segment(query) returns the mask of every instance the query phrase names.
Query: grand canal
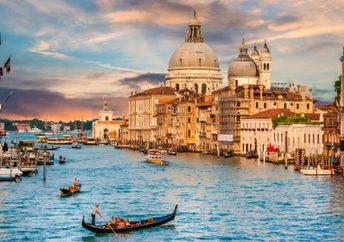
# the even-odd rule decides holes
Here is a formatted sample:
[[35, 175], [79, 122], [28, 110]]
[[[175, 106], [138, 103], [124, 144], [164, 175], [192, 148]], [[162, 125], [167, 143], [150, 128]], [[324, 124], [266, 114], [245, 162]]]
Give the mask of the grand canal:
[[[81, 219], [84, 214], [89, 221], [89, 213], [95, 203], [99, 203], [103, 214], [108, 218], [112, 215], [131, 218], [171, 213], [175, 204], [180, 204], [176, 219], [168, 224], [160, 227], [119, 235], [119, 239], [125, 241], [160, 241], [227, 240], [282, 240], [286, 241], [305, 240], [343, 240], [344, 230], [344, 181], [342, 177], [307, 177], [289, 170], [284, 170], [283, 167], [237, 157], [229, 159], [219, 158], [207, 155], [185, 153], [166, 157], [170, 162], [170, 166], [162, 167], [145, 163], [142, 153], [126, 150], [116, 150], [109, 146], [84, 147], [80, 150], [74, 150], [69, 147], [64, 147], [55, 152], [55, 157], [63, 153], [68, 162], [64, 165], [55, 164], [47, 169], [47, 182], [42, 181], [42, 166], [36, 177], [24, 177], [21, 183], [0, 183], [0, 240], [9, 241], [113, 241], [113, 235], [97, 236], [81, 227]], [[69, 185], [75, 177], [79, 178], [83, 186], [80, 194], [67, 198], [61, 198], [57, 196], [59, 188]]]

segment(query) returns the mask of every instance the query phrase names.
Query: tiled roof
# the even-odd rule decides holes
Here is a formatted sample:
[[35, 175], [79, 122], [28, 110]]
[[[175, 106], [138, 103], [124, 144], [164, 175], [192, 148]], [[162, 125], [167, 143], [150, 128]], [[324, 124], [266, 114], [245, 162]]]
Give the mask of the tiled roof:
[[156, 87], [158, 88], [154, 88], [148, 89], [140, 93], [137, 93], [130, 96], [132, 97], [137, 96], [141, 96], [158, 95], [174, 95], [175, 93], [175, 89], [171, 87]]
[[265, 111], [264, 111], [251, 115], [247, 117], [243, 117], [243, 119], [254, 119], [267, 118], [271, 118], [275, 117], [279, 115], [284, 115], [289, 116], [294, 114], [296, 113], [292, 112], [288, 109], [270, 109]]

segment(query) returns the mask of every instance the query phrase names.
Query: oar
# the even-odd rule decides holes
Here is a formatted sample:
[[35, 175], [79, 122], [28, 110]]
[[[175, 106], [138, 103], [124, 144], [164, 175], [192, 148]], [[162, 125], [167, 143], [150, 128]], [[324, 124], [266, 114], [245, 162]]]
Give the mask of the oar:
[[[117, 238], [118, 236], [114, 229], [112, 228], [111, 223], [109, 226], [115, 236], [116, 234]], [[108, 221], [107, 220], [103, 215], [99, 214], [100, 216], [101, 217], [102, 217], [105, 223], [105, 225], [106, 225]]]

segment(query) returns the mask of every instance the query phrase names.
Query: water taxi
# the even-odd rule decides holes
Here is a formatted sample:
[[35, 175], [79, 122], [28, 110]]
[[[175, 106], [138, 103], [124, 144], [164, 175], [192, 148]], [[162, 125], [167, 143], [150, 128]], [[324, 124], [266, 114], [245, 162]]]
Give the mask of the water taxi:
[[318, 163], [318, 166], [316, 168], [312, 168], [300, 169], [300, 173], [304, 174], [305, 175], [332, 175], [334, 174], [334, 170], [332, 169], [322, 169]]
[[157, 150], [149, 150], [146, 155], [145, 158], [146, 158], [146, 162], [151, 163], [153, 163], [162, 165], [168, 162], [165, 162], [160, 154]]
[[98, 144], [97, 140], [93, 137], [87, 137], [86, 141], [84, 141], [84, 145], [97, 145]]
[[46, 142], [48, 144], [54, 144], [65, 145], [69, 145], [73, 143], [72, 137], [70, 135], [66, 135], [62, 138], [48, 138]]

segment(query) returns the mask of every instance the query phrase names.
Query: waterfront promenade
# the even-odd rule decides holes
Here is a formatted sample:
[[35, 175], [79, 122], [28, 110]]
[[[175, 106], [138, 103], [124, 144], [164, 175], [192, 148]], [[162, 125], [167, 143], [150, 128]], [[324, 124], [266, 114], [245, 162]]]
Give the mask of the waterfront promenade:
[[[112, 241], [112, 235], [96, 236], [80, 226], [83, 214], [90, 221], [89, 213], [95, 203], [99, 203], [103, 214], [108, 218], [112, 215], [119, 217], [164, 214], [169, 213], [176, 203], [180, 205], [175, 221], [163, 226], [119, 236], [124, 241], [149, 241], [224, 240], [282, 240], [289, 241], [306, 240], [319, 241], [341, 240], [344, 233], [344, 188], [343, 177], [308, 177], [279, 166], [238, 157], [226, 159], [208, 155], [185, 153], [166, 157], [171, 165], [162, 167], [145, 163], [143, 154], [136, 151], [114, 149], [110, 146], [89, 146], [77, 151], [67, 146], [55, 151], [55, 158], [62, 154], [68, 159], [65, 165], [56, 164], [47, 168], [47, 183], [42, 181], [42, 166], [37, 176], [24, 178], [21, 183], [0, 183], [0, 241]], [[57, 196], [59, 188], [69, 185], [75, 177], [79, 178], [83, 186], [81, 193], [73, 197], [61, 198]]]

